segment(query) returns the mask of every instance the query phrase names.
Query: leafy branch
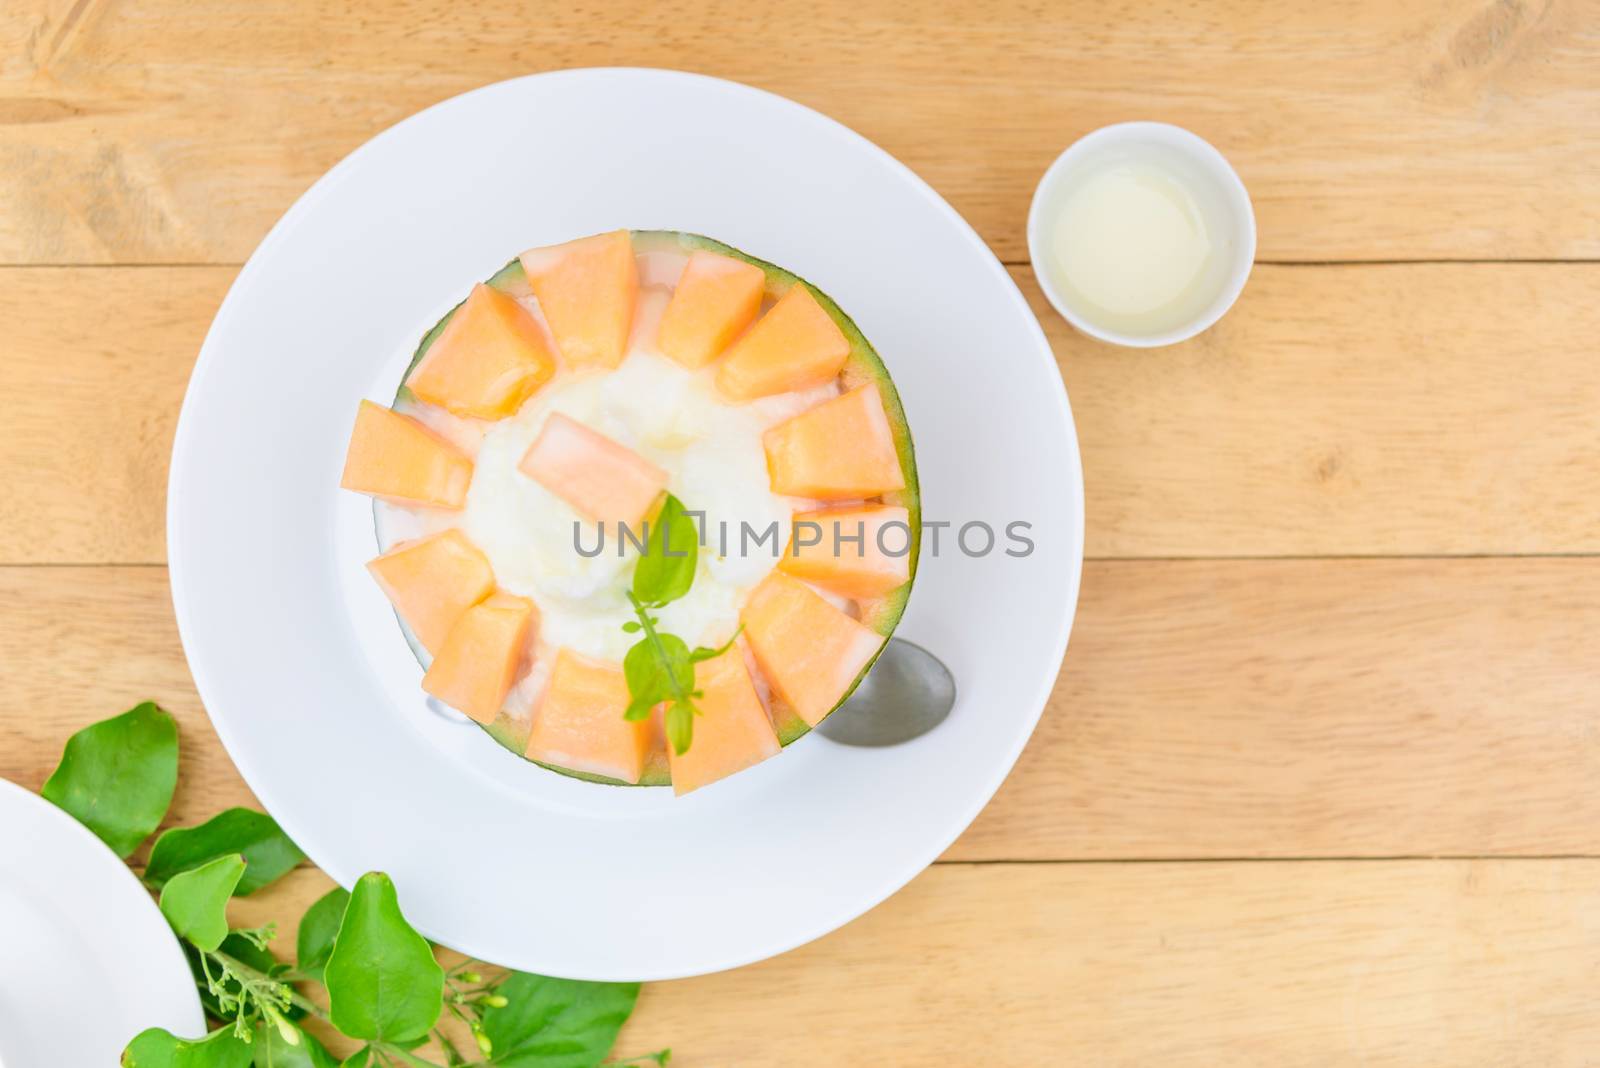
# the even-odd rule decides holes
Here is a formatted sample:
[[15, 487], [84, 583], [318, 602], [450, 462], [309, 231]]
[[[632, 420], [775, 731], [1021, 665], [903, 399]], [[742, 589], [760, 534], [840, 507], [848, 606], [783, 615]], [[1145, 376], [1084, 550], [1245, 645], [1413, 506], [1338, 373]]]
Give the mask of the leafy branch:
[[699, 538], [693, 516], [674, 495], [667, 495], [653, 527], [649, 530], [627, 594], [636, 618], [623, 624], [624, 632], [644, 636], [627, 651], [623, 666], [631, 700], [623, 716], [630, 721], [644, 721], [657, 706], [665, 705], [665, 723], [668, 740], [678, 755], [686, 753], [692, 743], [694, 716], [700, 713], [693, 700], [704, 695], [694, 688], [694, 665], [728, 651], [737, 635], [719, 648], [697, 647], [691, 651], [680, 637], [658, 629], [660, 619], [652, 613], [687, 595], [697, 574]]
[[[299, 922], [292, 966], [271, 952], [276, 927], [231, 928], [226, 913], [231, 899], [273, 883], [305, 858], [269, 815], [233, 808], [196, 827], [169, 829], [155, 843], [142, 877], [186, 951], [212, 1030], [190, 1040], [153, 1027], [134, 1037], [121, 1056], [124, 1068], [560, 1068], [669, 1062], [669, 1049], [621, 1061], [605, 1060], [640, 991], [637, 983], [589, 983], [494, 969], [470, 959], [447, 970], [439, 965], [434, 949], [403, 917], [394, 883], [381, 871], [363, 874], [350, 893], [336, 887], [310, 907]], [[177, 780], [178, 740], [175, 721], [155, 704], [147, 703], [74, 734], [42, 793], [127, 858], [153, 833], [166, 815]], [[363, 1044], [342, 1062], [301, 1024], [309, 1017]], [[469, 1031], [476, 1047], [470, 1060], [438, 1024], [445, 1014]], [[326, 1009], [303, 988], [324, 987]]]

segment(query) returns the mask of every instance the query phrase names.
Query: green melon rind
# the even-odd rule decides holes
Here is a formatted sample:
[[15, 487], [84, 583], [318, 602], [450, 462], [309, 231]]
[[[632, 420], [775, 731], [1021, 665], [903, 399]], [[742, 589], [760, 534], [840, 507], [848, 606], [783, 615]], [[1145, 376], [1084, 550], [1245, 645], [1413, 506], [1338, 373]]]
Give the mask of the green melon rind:
[[[406, 384], [409, 378], [428, 351], [460, 308], [465, 302], [465, 298], [454, 306], [429, 329], [421, 339], [400, 381], [393, 407], [397, 408], [403, 403], [417, 403], [415, 396]], [[531, 292], [520, 260], [515, 258], [489, 278], [485, 284], [513, 296], [524, 296]]]
[[[851, 348], [841, 375], [847, 388], [875, 381], [883, 401], [905, 481], [904, 490], [883, 496], [884, 502], [907, 508], [911, 539], [908, 582], [882, 597], [858, 602], [861, 621], [888, 639], [904, 613], [916, 573], [920, 552], [921, 509], [914, 446], [899, 394], [882, 360], [851, 318], [826, 294], [791, 272], [708, 237], [679, 231], [631, 231], [636, 252], [677, 252], [710, 251], [752, 264], [765, 272], [767, 297], [777, 300], [795, 284], [805, 284], [848, 339]], [[541, 767], [584, 781], [617, 786], [670, 786], [670, 773], [664, 760], [654, 760], [637, 784], [533, 760], [525, 756], [526, 729], [504, 713], [485, 729], [499, 744]], [[422, 338], [398, 386], [393, 407], [398, 410], [417, 401], [405, 382], [464, 302], [450, 309]], [[489, 278], [487, 284], [512, 296], [528, 296], [530, 289], [520, 259], [514, 259]], [[773, 707], [775, 732], [781, 745], [787, 746], [811, 729], [794, 711], [777, 704]], [[425, 669], [431, 658], [409, 627], [396, 615], [406, 640]], [[876, 655], [862, 670], [838, 703], [846, 701], [875, 663]]]

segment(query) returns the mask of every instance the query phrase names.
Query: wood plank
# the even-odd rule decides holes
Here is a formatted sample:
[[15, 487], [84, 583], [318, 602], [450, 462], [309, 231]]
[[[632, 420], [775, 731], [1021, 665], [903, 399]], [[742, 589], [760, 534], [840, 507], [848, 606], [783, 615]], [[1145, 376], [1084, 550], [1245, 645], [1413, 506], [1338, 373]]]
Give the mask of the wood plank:
[[1086, 566], [1079, 612], [1066, 661], [1037, 733], [1001, 792], [950, 854], [966, 858], [1523, 855], [1600, 853], [1600, 697], [1592, 681], [1600, 653], [1600, 559], [1466, 559], [1173, 562], [1104, 562]]
[[[1600, 1037], [1600, 1002], [1592, 995], [1600, 949], [1600, 860], [1480, 861], [936, 866], [878, 909], [824, 939], [773, 960], [719, 975], [646, 986], [616, 1052], [634, 1055], [671, 1045], [674, 1067], [830, 1065], [1215, 1065], [1224, 1049], [1227, 1064], [1315, 1068], [1330, 1065], [1590, 1066]], [[307, 870], [235, 907], [236, 923], [293, 917], [329, 884], [320, 872]], [[278, 945], [292, 946], [292, 921]]]
[[0, 515], [0, 562], [163, 563], [166, 481], [171, 447], [187, 380], [207, 327], [235, 272], [233, 268], [191, 270], [158, 268], [92, 269], [0, 269], [0, 313], [7, 325], [9, 345], [0, 365], [0, 395], [8, 398], [5, 433], [0, 436], [0, 470], [12, 500], [28, 503]]
[[1112, 121], [1153, 116], [1185, 125], [1216, 141], [1232, 158], [1256, 197], [1264, 260], [1600, 257], [1600, 209], [1592, 163], [1600, 149], [1600, 114], [1591, 95], [1600, 46], [1592, 2], [1529, 4], [1472, 0], [1262, 6], [1249, 1], [1041, 4], [1026, 0], [784, 3], [704, 4], [689, 0], [551, 6], [535, 12], [511, 0], [444, 6], [429, 0], [331, 4], [306, 0], [238, 4], [227, 0], [15, 0], [0, 11], [0, 192], [0, 262], [240, 262], [297, 195], [337, 160], [386, 126], [436, 101], [496, 79], [587, 64], [686, 67], [768, 88], [832, 115], [888, 148], [943, 192], [1005, 259], [1024, 259], [1023, 212], [1034, 183], [1056, 152], [1085, 131]]
[[[1088, 487], [1088, 550], [1091, 557], [1258, 556], [1600, 552], [1592, 502], [1600, 497], [1600, 439], [1593, 431], [1593, 413], [1600, 410], [1600, 264], [1432, 265], [1258, 268], [1238, 308], [1217, 329], [1186, 345], [1144, 353], [1106, 347], [1075, 334], [1045, 305], [1027, 269], [1012, 272], [1046, 325], [1075, 407]], [[0, 470], [13, 497], [31, 505], [0, 512], [0, 563], [161, 563], [166, 460], [187, 373], [234, 268], [0, 269], [0, 307], [13, 341], [0, 370], [12, 431], [0, 437]]]
[[1103, 557], [1515, 554], [1600, 552], [1593, 502], [1600, 499], [1600, 358], [1600, 265], [1433, 265], [1258, 268], [1234, 311], [1211, 331], [1182, 346], [1141, 353], [1100, 344], [1071, 331], [1046, 305], [1030, 277], [1024, 287], [1051, 338], [1077, 416], [1087, 489], [1088, 554]]
[[[1600, 660], [1600, 559], [1133, 562], [1089, 564], [1071, 649], [1037, 734], [999, 796], [947, 856], [961, 860], [1011, 859], [1600, 854], [1600, 729], [1592, 666]], [[175, 635], [164, 570], [157, 568], [0, 568], [0, 648], [22, 651], [0, 675], [0, 707], [27, 711], [0, 719], [0, 775], [37, 790], [71, 730], [154, 697], [180, 717], [187, 770], [173, 818], [191, 821], [250, 799], [200, 709]]]

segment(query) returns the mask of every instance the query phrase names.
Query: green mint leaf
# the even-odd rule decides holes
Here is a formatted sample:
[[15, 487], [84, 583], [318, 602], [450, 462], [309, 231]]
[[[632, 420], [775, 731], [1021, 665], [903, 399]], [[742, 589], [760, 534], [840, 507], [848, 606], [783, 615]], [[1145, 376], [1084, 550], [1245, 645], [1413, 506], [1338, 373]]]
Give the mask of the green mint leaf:
[[687, 514], [681, 501], [669, 494], [650, 528], [643, 553], [635, 564], [632, 585], [633, 596], [642, 603], [659, 607], [681, 598], [689, 591], [694, 580], [697, 564], [699, 531], [692, 517]]
[[629, 634], [638, 633], [642, 628], [641, 624], [636, 621], [629, 621], [622, 624], [622, 631]]
[[[640, 575], [650, 558], [646, 556], [636, 566], [634, 588], [628, 595], [638, 621], [638, 627], [623, 626], [627, 633], [643, 632], [644, 637], [630, 648], [624, 658], [624, 672], [630, 699], [623, 718], [634, 722], [646, 719], [657, 704], [669, 702], [668, 733], [678, 755], [686, 752], [692, 740], [692, 720], [695, 710], [690, 699], [701, 694], [694, 689], [694, 662], [720, 653], [703, 647], [691, 654], [685, 642], [675, 635], [656, 630], [658, 619], [648, 611], [651, 604], [644, 595], [666, 593], [673, 597], [683, 596], [693, 579], [692, 568], [680, 590], [674, 586], [663, 591], [651, 579], [645, 583], [645, 594], [640, 593]], [[662, 509], [662, 530], [669, 530], [680, 517], [687, 522], [681, 503], [670, 497]], [[671, 515], [675, 508], [681, 516]]]
[[665, 721], [667, 737], [677, 755], [681, 756], [691, 747], [693, 731], [693, 719], [696, 711], [688, 699], [679, 699], [667, 711]]
[[324, 968], [333, 949], [335, 939], [351, 895], [341, 887], [335, 887], [311, 906], [302, 917], [297, 931], [296, 950], [297, 968], [321, 982]]
[[339, 1068], [339, 1061], [314, 1036], [296, 1027], [291, 1028], [297, 1040], [292, 1045], [271, 1021], [262, 1021], [257, 1024], [253, 1043], [253, 1068]]
[[352, 1038], [400, 1043], [425, 1037], [441, 1014], [444, 974], [428, 942], [407, 923], [401, 912], [393, 882], [383, 873], [369, 872], [357, 880], [324, 971], [333, 1025]]
[[368, 1068], [371, 1055], [371, 1046], [366, 1046], [352, 1054], [340, 1063], [340, 1068]]
[[487, 1008], [482, 1015], [483, 1030], [493, 1045], [492, 1063], [503, 1068], [594, 1068], [606, 1058], [620, 1029], [632, 1012], [640, 988], [638, 983], [596, 983], [550, 978], [514, 971], [495, 991], [509, 1001], [505, 1008]]
[[181, 1039], [160, 1028], [150, 1028], [137, 1035], [124, 1050], [121, 1059], [122, 1068], [249, 1068], [252, 1055], [251, 1046], [234, 1035], [232, 1027], [228, 1026], [213, 1032], [201, 1039], [191, 1040]]
[[146, 702], [123, 714], [82, 729], [69, 738], [58, 766], [43, 786], [41, 794], [90, 829], [121, 857], [128, 857], [161, 822], [171, 802], [177, 779], [178, 741], [175, 720], [154, 703]]
[[226, 906], [245, 870], [245, 861], [238, 853], [215, 859], [193, 870], [179, 873], [167, 882], [159, 897], [160, 910], [178, 935], [205, 951], [216, 951], [228, 934]]
[[634, 698], [627, 707], [624, 716], [625, 720], [635, 722], [647, 719], [658, 702], [647, 697]]
[[220, 856], [237, 853], [244, 857], [248, 867], [235, 893], [242, 895], [250, 894], [281, 877], [306, 858], [269, 815], [243, 808], [232, 808], [197, 827], [169, 829], [160, 836], [152, 849], [144, 878], [157, 890], [179, 872], [190, 870]]
[[722, 646], [715, 648], [700, 646], [696, 647], [690, 655], [690, 663], [697, 663], [720, 656], [732, 648], [737, 638], [744, 628], [742, 622], [734, 633]]
[[624, 673], [633, 702], [646, 702], [648, 707], [665, 700], [677, 698], [693, 686], [693, 669], [686, 644], [675, 635], [652, 632], [629, 649], [624, 659]]

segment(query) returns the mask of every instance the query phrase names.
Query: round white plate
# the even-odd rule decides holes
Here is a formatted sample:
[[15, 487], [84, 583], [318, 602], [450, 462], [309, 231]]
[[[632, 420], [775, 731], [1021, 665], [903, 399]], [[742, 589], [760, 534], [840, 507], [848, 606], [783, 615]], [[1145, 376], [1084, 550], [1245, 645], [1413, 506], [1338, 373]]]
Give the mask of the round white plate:
[[178, 943], [149, 893], [121, 860], [93, 834], [64, 811], [15, 784], [0, 779], [0, 1067], [17, 1068], [53, 1065], [116, 1065], [127, 1042], [148, 1027], [162, 1027], [182, 1037], [198, 1037], [206, 1031], [196, 986]]
[[[799, 105], [738, 84], [663, 70], [589, 69], [539, 75], [489, 86], [439, 104], [384, 132], [340, 163], [289, 210], [242, 270], [209, 332], [185, 399], [171, 467], [168, 531], [174, 601], [189, 664], [221, 738], [255, 793], [315, 862], [346, 886], [369, 868], [393, 874], [407, 915], [429, 937], [483, 959], [535, 972], [588, 979], [657, 979], [711, 972], [767, 957], [822, 935], [885, 899], [943, 851], [989, 800], [1030, 736], [1061, 663], [1077, 595], [1082, 549], [1082, 474], [1066, 396], [1044, 334], [1006, 271], [967, 224], [917, 176], [857, 134]], [[389, 400], [418, 336], [471, 287], [524, 248], [618, 227], [699, 231], [796, 271], [834, 297], [876, 345], [901, 391], [917, 448], [926, 520], [950, 522], [936, 553], [926, 531], [921, 568], [900, 634], [940, 653], [956, 675], [961, 699], [947, 723], [916, 742], [888, 750], [849, 749], [810, 735], [764, 765], [679, 800], [667, 790], [607, 787], [576, 781], [523, 762], [478, 731], [430, 712], [418, 687], [421, 672], [362, 563], [376, 553], [369, 502], [337, 487], [358, 398]], [[965, 557], [954, 544], [956, 527], [987, 521], [1001, 542], [988, 557]], [[1035, 552], [1020, 558], [1004, 555], [1006, 523], [1029, 523]]]

